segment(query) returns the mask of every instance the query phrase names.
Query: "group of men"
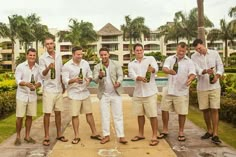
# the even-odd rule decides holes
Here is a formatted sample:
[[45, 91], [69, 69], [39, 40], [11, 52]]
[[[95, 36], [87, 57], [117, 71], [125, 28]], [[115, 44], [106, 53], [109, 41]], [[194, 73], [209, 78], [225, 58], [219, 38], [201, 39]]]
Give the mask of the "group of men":
[[[63, 65], [61, 55], [55, 52], [55, 44], [53, 38], [46, 38], [44, 43], [47, 50], [39, 59], [39, 66], [36, 62], [36, 49], [30, 48], [27, 52], [26, 61], [18, 65], [15, 73], [17, 86], [16, 126], [17, 136], [15, 141], [15, 145], [21, 145], [21, 131], [23, 118], [26, 114], [25, 127], [25, 134], [24, 141], [28, 143], [37, 143], [30, 135], [30, 130], [32, 123], [32, 116], [36, 116], [37, 106], [37, 97], [36, 90], [43, 85], [43, 102], [44, 124], [44, 135], [43, 145], [48, 146], [50, 145], [49, 129], [50, 117], [54, 110], [57, 133], [56, 139], [65, 142], [69, 141], [62, 135], [61, 126], [61, 111], [63, 111], [63, 99], [62, 95], [66, 90], [68, 95], [70, 112], [74, 131], [74, 137], [71, 144], [77, 144], [80, 142], [79, 133], [79, 114], [86, 114], [86, 119], [91, 129], [92, 134], [90, 139], [100, 140], [101, 145], [110, 141], [110, 108], [114, 121], [116, 134], [121, 144], [125, 144], [128, 142], [125, 137], [124, 130], [122, 102], [121, 94], [123, 90], [122, 86], [123, 74], [122, 68], [117, 61], [111, 60], [108, 48], [101, 48], [99, 51], [101, 62], [96, 65], [92, 73], [88, 62], [83, 59], [82, 47], [72, 47], [72, 59]], [[214, 51], [206, 49], [200, 39], [196, 39], [193, 44], [197, 52], [192, 55], [192, 60], [186, 56], [187, 45], [182, 42], [177, 45], [177, 51], [176, 55], [170, 56], [165, 60], [162, 70], [168, 75], [168, 84], [164, 91], [161, 105], [163, 125], [163, 131], [157, 136], [158, 125], [157, 114], [157, 92], [155, 77], [158, 70], [158, 66], [154, 57], [150, 56], [144, 56], [144, 50], [142, 45], [138, 43], [134, 45], [134, 49], [135, 59], [128, 64], [129, 77], [135, 81], [135, 87], [133, 95], [133, 111], [137, 115], [138, 127], [138, 134], [131, 139], [133, 142], [145, 139], [144, 133], [145, 115], [150, 121], [152, 132], [151, 139], [149, 145], [154, 146], [159, 143], [158, 139], [164, 138], [168, 136], [168, 129], [169, 111], [174, 109], [179, 116], [179, 132], [178, 141], [185, 141], [184, 130], [184, 125], [187, 113], [188, 115], [189, 86], [196, 76], [198, 77], [198, 83], [197, 87], [198, 93], [199, 108], [203, 111], [208, 131], [201, 139], [206, 139], [212, 137], [213, 143], [220, 143], [218, 136], [218, 113], [220, 97], [220, 91], [219, 78], [223, 72], [223, 65], [218, 53]], [[92, 105], [88, 86], [93, 79], [98, 85], [97, 95], [100, 100], [100, 108], [103, 137], [97, 132], [92, 111]], [[216, 73], [212, 82], [209, 82], [208, 74]], [[174, 63], [178, 63], [178, 71], [173, 70]], [[146, 72], [150, 73], [150, 81], [146, 76]], [[211, 121], [213, 124], [213, 129], [211, 126]], [[32, 76], [34, 81], [32, 83]]]

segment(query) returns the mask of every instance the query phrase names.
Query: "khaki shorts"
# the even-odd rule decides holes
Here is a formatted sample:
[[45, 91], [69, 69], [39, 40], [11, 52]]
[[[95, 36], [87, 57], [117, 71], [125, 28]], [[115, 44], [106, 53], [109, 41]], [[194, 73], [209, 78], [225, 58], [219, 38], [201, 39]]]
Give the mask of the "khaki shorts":
[[187, 115], [188, 113], [189, 101], [189, 97], [187, 96], [177, 96], [169, 95], [165, 95], [162, 97], [161, 106], [161, 110], [164, 111], [174, 111], [178, 114], [181, 115]]
[[70, 108], [71, 116], [78, 116], [79, 114], [83, 114], [92, 113], [92, 105], [90, 97], [87, 98], [83, 100], [78, 100], [70, 99]]
[[198, 98], [199, 108], [201, 110], [207, 109], [210, 108], [215, 109], [219, 109], [220, 107], [220, 95], [221, 89], [219, 89], [221, 88], [207, 91], [197, 91]]
[[37, 101], [29, 102], [25, 102], [17, 99], [16, 102], [16, 117], [24, 117], [26, 113], [27, 116], [36, 116], [37, 112]]
[[62, 93], [54, 93], [44, 92], [43, 95], [43, 113], [52, 113], [54, 111], [63, 111], [63, 98]]
[[153, 117], [157, 117], [157, 94], [154, 94], [154, 95], [147, 97], [133, 97], [133, 105], [134, 113], [139, 116], [141, 116], [146, 115], [148, 118]]

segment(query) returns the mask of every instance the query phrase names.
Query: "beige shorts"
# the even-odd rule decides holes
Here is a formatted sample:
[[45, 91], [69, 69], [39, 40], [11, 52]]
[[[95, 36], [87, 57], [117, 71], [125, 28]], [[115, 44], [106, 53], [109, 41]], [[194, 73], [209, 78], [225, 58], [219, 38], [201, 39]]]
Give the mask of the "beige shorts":
[[221, 88], [207, 91], [197, 91], [198, 98], [199, 108], [201, 110], [207, 109], [210, 108], [215, 109], [219, 109], [220, 107], [220, 95], [221, 89], [219, 89]]
[[52, 113], [54, 111], [63, 111], [63, 98], [62, 93], [53, 93], [45, 92], [44, 90], [43, 97], [43, 113]]
[[161, 106], [161, 110], [164, 111], [174, 111], [178, 114], [181, 115], [187, 115], [188, 113], [189, 101], [189, 97], [187, 96], [177, 96], [169, 95], [165, 95], [162, 97]]
[[135, 114], [139, 116], [141, 116], [146, 115], [148, 118], [153, 117], [157, 117], [157, 94], [154, 94], [154, 95], [147, 97], [133, 97], [133, 109]]
[[90, 97], [87, 98], [83, 100], [78, 100], [70, 99], [70, 108], [71, 116], [78, 116], [79, 114], [83, 114], [92, 113], [92, 105]]
[[37, 112], [37, 101], [29, 102], [25, 102], [17, 99], [16, 102], [16, 117], [24, 117], [26, 113], [27, 116], [36, 116]]

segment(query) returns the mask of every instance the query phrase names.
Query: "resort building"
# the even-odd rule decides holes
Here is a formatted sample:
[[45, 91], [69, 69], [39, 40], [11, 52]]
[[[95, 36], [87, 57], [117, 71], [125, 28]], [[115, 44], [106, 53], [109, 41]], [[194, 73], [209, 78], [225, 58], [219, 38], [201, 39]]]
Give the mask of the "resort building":
[[[130, 61], [129, 43], [129, 39], [123, 39], [123, 32], [109, 23], [108, 23], [97, 32], [98, 37], [97, 41], [89, 44], [89, 47], [93, 49], [96, 54], [101, 47], [105, 47], [109, 48], [110, 52], [111, 58], [112, 59], [119, 61], [121, 65], [126, 66]], [[168, 41], [166, 44], [164, 41], [164, 36], [158, 39], [158, 31], [151, 31], [149, 35], [142, 35], [141, 40], [139, 41], [132, 41], [133, 44], [137, 42], [143, 44], [145, 53], [156, 52], [161, 52], [162, 55], [168, 56], [176, 53], [176, 41]], [[0, 65], [3, 70], [11, 70], [12, 64], [12, 46], [10, 40], [4, 38], [0, 38]], [[61, 30], [54, 29], [50, 29], [50, 33], [56, 36], [55, 42], [56, 44], [56, 51], [61, 53], [64, 60], [68, 60], [71, 56], [71, 52], [72, 46], [70, 42], [59, 42], [59, 37], [55, 35]], [[224, 56], [224, 48], [225, 43], [222, 41], [215, 41], [214, 43], [210, 43], [210, 41], [207, 41], [207, 47], [210, 49], [215, 49], [219, 52], [222, 57]], [[15, 54], [14, 56], [15, 60], [22, 54], [26, 53], [25, 52], [23, 43], [17, 40], [14, 46], [14, 50]], [[229, 56], [236, 54], [236, 42], [232, 44], [229, 44], [228, 48], [228, 52]], [[42, 44], [39, 44], [39, 48], [38, 50], [40, 56], [45, 50]], [[36, 47], [36, 43], [31, 43], [30, 47]], [[193, 47], [189, 47], [192, 54], [194, 51]], [[179, 40], [187, 43], [186, 39], [181, 39]]]

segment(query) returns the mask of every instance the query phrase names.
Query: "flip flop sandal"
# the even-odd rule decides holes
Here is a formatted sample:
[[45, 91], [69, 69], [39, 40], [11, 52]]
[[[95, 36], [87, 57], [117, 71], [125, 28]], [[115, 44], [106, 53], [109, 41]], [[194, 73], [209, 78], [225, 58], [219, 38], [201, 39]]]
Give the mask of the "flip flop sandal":
[[72, 140], [72, 144], [78, 144], [80, 142], [80, 138], [75, 138]]
[[102, 140], [102, 137], [100, 135], [96, 135], [94, 136], [90, 136], [91, 139], [98, 140]]
[[60, 137], [57, 137], [56, 139], [62, 142], [67, 142], [69, 140], [67, 139], [63, 136]]
[[135, 137], [130, 140], [134, 142], [136, 141], [143, 140], [146, 138], [144, 137], [135, 136]]
[[44, 147], [45, 146], [49, 146], [50, 144], [50, 140], [48, 139], [44, 139], [43, 142]]
[[168, 135], [168, 133], [160, 133], [160, 135], [156, 138], [159, 139], [163, 139], [167, 137]]

